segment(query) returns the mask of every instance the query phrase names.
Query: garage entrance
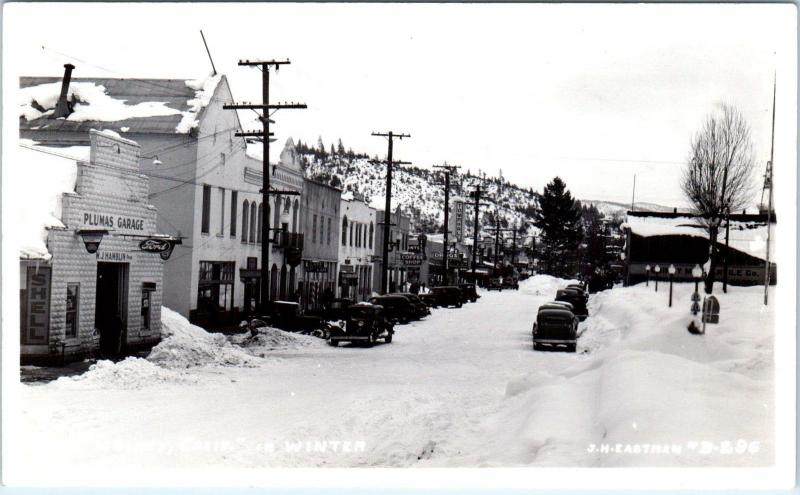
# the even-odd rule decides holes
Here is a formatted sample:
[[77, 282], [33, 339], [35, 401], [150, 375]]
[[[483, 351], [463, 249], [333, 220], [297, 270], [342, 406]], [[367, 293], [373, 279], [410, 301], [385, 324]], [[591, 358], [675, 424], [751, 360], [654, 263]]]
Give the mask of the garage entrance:
[[95, 315], [95, 327], [100, 331], [100, 352], [105, 357], [113, 357], [121, 354], [126, 340], [127, 326], [128, 275], [129, 263], [122, 263], [98, 262], [97, 267], [97, 281]]

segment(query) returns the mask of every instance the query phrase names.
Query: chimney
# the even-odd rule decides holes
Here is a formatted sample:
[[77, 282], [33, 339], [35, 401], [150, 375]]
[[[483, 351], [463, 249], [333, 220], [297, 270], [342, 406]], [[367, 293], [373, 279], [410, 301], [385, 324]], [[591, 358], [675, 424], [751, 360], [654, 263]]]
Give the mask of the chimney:
[[63, 65], [65, 69], [62, 83], [61, 92], [54, 111], [51, 115], [49, 119], [66, 118], [73, 112], [72, 106], [67, 99], [72, 70], [76, 67], [73, 65], [68, 63]]

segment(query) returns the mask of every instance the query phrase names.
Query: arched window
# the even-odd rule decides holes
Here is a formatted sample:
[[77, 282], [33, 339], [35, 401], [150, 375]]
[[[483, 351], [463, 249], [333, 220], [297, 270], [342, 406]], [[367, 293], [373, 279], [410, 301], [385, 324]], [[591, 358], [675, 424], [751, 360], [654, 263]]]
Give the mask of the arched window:
[[352, 248], [353, 244], [354, 236], [354, 223], [351, 223], [350, 226], [350, 231], [349, 235], [350, 237], [349, 244]]
[[342, 222], [342, 227], [341, 242], [342, 246], [346, 246], [347, 244], [348, 221], [346, 216], [344, 216]]
[[248, 200], [244, 200], [242, 210], [242, 218], [241, 241], [243, 243], [247, 243], [248, 239], [248, 232], [249, 204]]
[[280, 222], [281, 204], [281, 197], [276, 195], [275, 202], [275, 209], [273, 213], [273, 228], [280, 228], [279, 220]]
[[361, 225], [362, 224], [358, 223], [355, 228], [356, 233], [355, 246], [356, 248], [360, 247], [360, 231]]
[[259, 203], [258, 208], [257, 231], [256, 234], [256, 242], [260, 244], [262, 241], [262, 233], [263, 211], [263, 204]]
[[368, 240], [368, 245], [369, 249], [373, 249], [374, 226], [372, 222], [371, 222], [370, 221]]
[[292, 225], [291, 229], [293, 233], [298, 231], [298, 224], [299, 206], [299, 202], [296, 198], [293, 205]]
[[256, 241], [256, 237], [255, 232], [256, 234], [257, 212], [257, 205], [254, 200], [250, 205], [250, 223], [249, 238], [249, 242], [253, 243]]

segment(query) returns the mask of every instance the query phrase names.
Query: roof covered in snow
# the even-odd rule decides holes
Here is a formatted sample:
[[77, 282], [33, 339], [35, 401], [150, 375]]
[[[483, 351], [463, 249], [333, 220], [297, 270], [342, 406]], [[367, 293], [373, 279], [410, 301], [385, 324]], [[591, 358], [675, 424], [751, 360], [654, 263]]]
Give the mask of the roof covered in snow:
[[4, 228], [4, 237], [19, 242], [20, 259], [30, 259], [49, 260], [51, 256], [46, 247], [47, 229], [65, 227], [61, 221], [61, 198], [63, 193], [74, 192], [77, 178], [77, 160], [89, 161], [90, 148], [86, 146], [78, 146], [59, 148], [40, 146], [32, 141], [23, 139], [9, 154], [9, 160], [4, 166], [9, 180], [20, 187], [12, 186], [7, 189], [9, 196], [8, 204], [20, 206], [14, 210], [14, 222], [9, 222]]
[[[629, 228], [633, 234], [643, 237], [665, 236], [678, 235], [708, 238], [707, 232], [702, 224], [701, 219], [692, 215], [658, 214], [633, 214], [629, 213], [625, 222], [620, 228]], [[729, 239], [729, 246], [739, 251], [761, 259], [765, 259], [766, 253], [767, 225], [765, 215], [731, 215]], [[770, 259], [774, 259], [775, 251], [775, 226], [771, 230]], [[725, 225], [723, 221], [718, 238], [719, 243], [725, 243]], [[771, 223], [775, 223], [774, 216]]]
[[207, 106], [223, 76], [217, 75], [198, 80], [154, 79], [72, 78], [67, 98], [77, 100], [73, 113], [66, 118], [49, 119], [59, 97], [62, 81], [61, 77], [20, 77], [19, 110], [21, 130], [47, 130], [85, 133], [94, 128], [110, 128], [123, 132], [145, 133], [184, 134], [197, 126], [201, 110]]

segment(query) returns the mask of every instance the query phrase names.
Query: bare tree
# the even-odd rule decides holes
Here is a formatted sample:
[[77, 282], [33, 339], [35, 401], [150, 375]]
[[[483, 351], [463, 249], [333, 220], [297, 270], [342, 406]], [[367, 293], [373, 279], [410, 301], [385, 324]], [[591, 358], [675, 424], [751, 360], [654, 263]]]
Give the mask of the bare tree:
[[718, 111], [708, 115], [702, 127], [693, 138], [691, 144], [689, 162], [683, 173], [681, 188], [692, 204], [695, 211], [701, 218], [709, 237], [710, 265], [705, 283], [706, 293], [711, 293], [715, 279], [715, 273], [719, 255], [717, 240], [721, 224], [730, 212], [740, 210], [752, 201], [754, 160], [750, 130], [740, 111], [736, 107], [723, 103]]

